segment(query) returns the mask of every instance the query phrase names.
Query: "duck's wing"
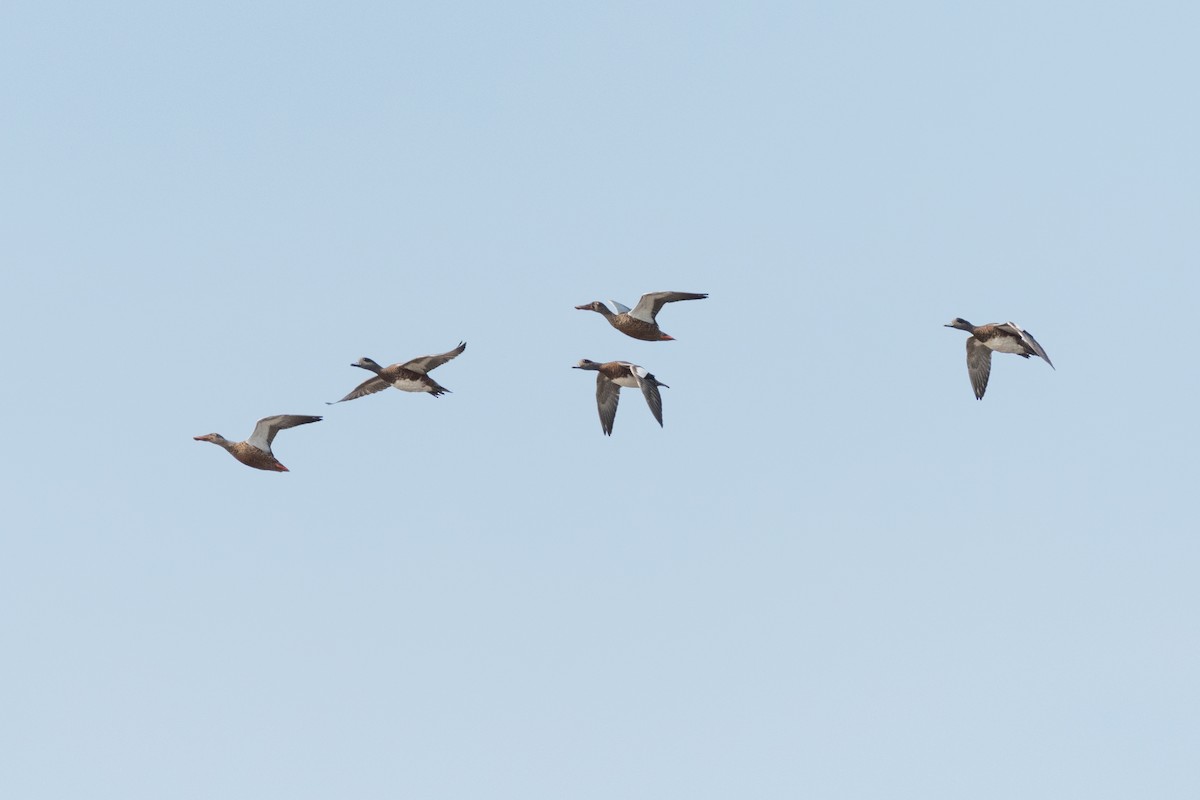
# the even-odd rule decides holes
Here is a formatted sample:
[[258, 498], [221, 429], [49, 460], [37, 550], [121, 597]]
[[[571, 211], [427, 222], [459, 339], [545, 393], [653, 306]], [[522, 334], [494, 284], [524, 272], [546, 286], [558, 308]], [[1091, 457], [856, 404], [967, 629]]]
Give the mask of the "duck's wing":
[[464, 352], [466, 346], [465, 342], [461, 342], [456, 348], [445, 353], [418, 357], [400, 365], [401, 368], [422, 374], [426, 373], [448, 362]]
[[663, 427], [662, 404], [658, 381], [643, 368], [639, 366], [633, 366], [631, 370], [636, 379], [649, 407], [658, 423]]
[[656, 315], [665, 303], [687, 300], [704, 299], [708, 297], [708, 293], [668, 292], [656, 292], [642, 295], [634, 309], [628, 313], [632, 317], [650, 323], [654, 323]]
[[[377, 376], [373, 376], [360, 384], [348, 394], [336, 402], [337, 403], [355, 399], [379, 392], [391, 386], [387, 381]], [[326, 403], [331, 405], [335, 403]]]
[[610, 302], [613, 306], [618, 314], [622, 314], [630, 312], [630, 308], [619, 302], [615, 300], [610, 299]]
[[602, 374], [598, 374], [596, 384], [596, 396], [598, 411], [604, 434], [611, 436], [620, 395], [620, 386]]
[[306, 415], [277, 415], [264, 418], [258, 421], [252, 434], [246, 441], [255, 447], [269, 453], [273, 441], [279, 430], [319, 421], [323, 417]]
[[1032, 352], [1040, 357], [1044, 360], [1054, 369], [1054, 366], [1043, 348], [1030, 333], [1011, 321], [997, 327], [1003, 330], [1006, 330], [1013, 333], [1018, 336], [1021, 340]]
[[981, 400], [986, 390], [990, 374], [991, 362], [991, 350], [974, 337], [969, 337], [966, 344], [968, 370], [970, 379], [976, 398]]

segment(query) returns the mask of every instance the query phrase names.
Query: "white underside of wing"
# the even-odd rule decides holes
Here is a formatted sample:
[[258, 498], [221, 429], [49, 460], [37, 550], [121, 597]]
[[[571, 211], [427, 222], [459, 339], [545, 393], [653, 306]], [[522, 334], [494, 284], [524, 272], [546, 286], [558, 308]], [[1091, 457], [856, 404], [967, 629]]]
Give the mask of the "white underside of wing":
[[265, 426], [256, 427], [256, 428], [250, 437], [245, 441], [249, 444], [265, 452], [271, 452], [270, 445], [267, 440], [268, 434], [268, 428]]

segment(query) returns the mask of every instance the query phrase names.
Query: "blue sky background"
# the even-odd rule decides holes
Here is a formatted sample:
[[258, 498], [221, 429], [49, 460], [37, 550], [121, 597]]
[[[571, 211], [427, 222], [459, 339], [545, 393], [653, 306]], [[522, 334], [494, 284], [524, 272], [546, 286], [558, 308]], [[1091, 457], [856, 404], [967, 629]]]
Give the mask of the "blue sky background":
[[[1195, 5], [1188, 3], [1018, 3], [832, 3], [7, 3], [0, 12], [0, 228], [5, 276], [0, 331], [5, 363], [0, 580], [0, 795], [15, 798], [1058, 798], [1197, 797], [1200, 741], [1195, 341], [1200, 168]], [[580, 358], [639, 362], [665, 381], [663, 430], [628, 390], [611, 440], [600, 434], [592, 376], [568, 368]], [[956, 315], [978, 323], [1013, 320], [1033, 331], [1058, 366], [997, 355], [986, 400], [973, 400]], [[469, 349], [435, 376], [454, 393], [440, 399], [391, 392], [327, 408], [366, 376], [348, 365], [364, 354], [387, 364], [455, 346]], [[573, 305], [661, 290], [710, 292], [709, 300], [668, 306], [659, 320], [678, 342], [639, 343]], [[325, 413], [326, 421], [280, 434], [274, 449], [290, 474], [251, 471], [193, 436], [213, 431], [244, 439], [260, 416]]]

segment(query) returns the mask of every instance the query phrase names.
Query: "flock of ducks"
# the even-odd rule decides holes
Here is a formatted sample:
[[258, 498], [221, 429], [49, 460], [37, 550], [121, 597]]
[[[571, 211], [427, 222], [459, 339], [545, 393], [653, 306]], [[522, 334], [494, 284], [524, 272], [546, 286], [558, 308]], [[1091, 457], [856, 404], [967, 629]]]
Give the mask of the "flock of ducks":
[[[992, 352], [1015, 354], [1027, 359], [1032, 356], [1040, 357], [1053, 368], [1047, 353], [1030, 333], [1011, 321], [976, 326], [961, 318], [956, 318], [945, 326], [967, 331], [971, 334], [966, 343], [968, 373], [976, 399], [983, 399], [990, 375]], [[670, 388], [643, 367], [626, 361], [596, 362], [583, 358], [573, 368], [596, 372], [596, 401], [603, 434], [611, 436], [622, 387], [639, 389], [656, 421], [663, 426], [661, 387]], [[436, 398], [450, 391], [430, 377], [429, 372], [462, 354], [467, 347], [463, 341], [456, 348], [441, 354], [423, 356], [385, 367], [365, 356], [351, 365], [372, 372], [372, 376], [335, 403], [357, 399], [392, 387], [405, 392], [427, 393]], [[675, 339], [660, 329], [656, 317], [666, 303], [707, 298], [706, 293], [656, 292], [643, 295], [632, 309], [612, 300], [616, 314], [600, 301], [574, 307], [599, 313], [617, 330], [633, 338], [646, 341], [670, 341]], [[216, 432], [192, 438], [221, 446], [242, 464], [261, 470], [284, 472], [289, 470], [272, 454], [271, 445], [280, 430], [320, 421], [322, 416], [298, 415], [277, 415], [260, 419], [249, 438], [234, 443]]]
[[[351, 365], [374, 373], [374, 377], [366, 380], [337, 402], [352, 400], [382, 391], [390, 386], [402, 391], [428, 393], [436, 398], [450, 391], [428, 376], [429, 371], [446, 363], [464, 352], [467, 343], [461, 342], [456, 348], [445, 353], [418, 357], [405, 362], [382, 367], [372, 359], [364, 357]], [[305, 415], [278, 415], [259, 419], [249, 439], [233, 443], [216, 432], [193, 438], [198, 441], [207, 441], [222, 447], [241, 463], [257, 469], [284, 472], [290, 471], [272, 454], [271, 445], [278, 431], [300, 425], [321, 421], [324, 417]]]

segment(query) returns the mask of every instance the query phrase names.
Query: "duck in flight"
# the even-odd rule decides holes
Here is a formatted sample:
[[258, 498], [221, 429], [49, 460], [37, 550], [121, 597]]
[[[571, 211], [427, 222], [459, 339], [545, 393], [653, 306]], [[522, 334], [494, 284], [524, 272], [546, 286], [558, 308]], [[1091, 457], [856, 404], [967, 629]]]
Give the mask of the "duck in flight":
[[967, 331], [972, 334], [966, 343], [968, 372], [976, 398], [981, 400], [986, 390], [990, 373], [992, 351], [1015, 354], [1027, 359], [1035, 355], [1043, 359], [1054, 369], [1053, 364], [1043, 348], [1029, 332], [1012, 322], [987, 324], [976, 326], [961, 318], [956, 318], [944, 326]]
[[270, 446], [279, 430], [319, 421], [323, 417], [303, 415], [277, 415], [259, 419], [251, 436], [243, 441], [231, 442], [218, 433], [214, 433], [193, 437], [196, 440], [209, 442], [222, 447], [240, 462], [255, 469], [284, 472], [290, 471], [274, 457]]
[[597, 372], [596, 387], [596, 397], [599, 415], [604, 434], [611, 436], [619, 399], [621, 387], [640, 388], [645, 399], [653, 415], [661, 427], [663, 423], [662, 412], [662, 403], [658, 387], [669, 387], [659, 381], [643, 367], [625, 361], [615, 361], [600, 363], [583, 358], [574, 368]]
[[660, 330], [655, 317], [666, 303], [688, 300], [704, 299], [708, 297], [708, 293], [668, 292], [656, 292], [643, 295], [633, 309], [615, 301], [612, 302], [618, 313], [614, 314], [604, 303], [597, 301], [588, 304], [576, 306], [577, 310], [591, 310], [601, 314], [613, 327], [631, 337], [642, 340], [651, 341], [673, 340], [673, 337]]
[[418, 357], [406, 362], [383, 367], [370, 358], [363, 357], [351, 365], [365, 369], [374, 373], [374, 377], [367, 379], [339, 401], [334, 401], [339, 403], [379, 392], [390, 386], [402, 391], [429, 393], [436, 398], [450, 391], [440, 385], [429, 376], [429, 372], [460, 355], [465, 350], [466, 342], [461, 342], [456, 348], [445, 353]]

